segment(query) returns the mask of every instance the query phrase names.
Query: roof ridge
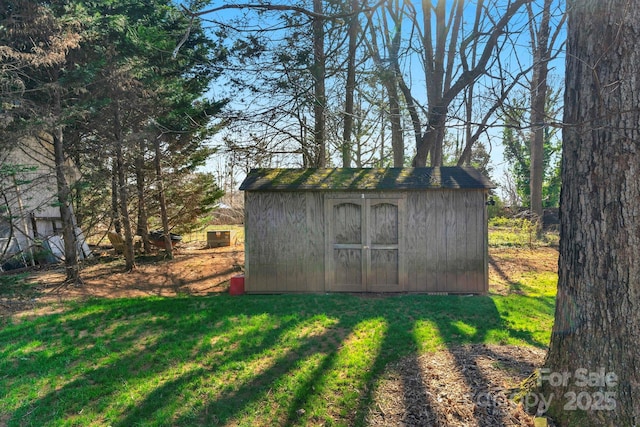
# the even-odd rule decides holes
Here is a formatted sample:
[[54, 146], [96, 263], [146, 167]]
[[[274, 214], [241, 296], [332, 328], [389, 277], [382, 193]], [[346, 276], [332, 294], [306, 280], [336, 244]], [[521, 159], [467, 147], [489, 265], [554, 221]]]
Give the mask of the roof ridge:
[[252, 191], [346, 191], [428, 189], [484, 189], [495, 188], [494, 184], [474, 167], [452, 166], [443, 167], [377, 168], [259, 168], [251, 170], [241, 185], [239, 190]]

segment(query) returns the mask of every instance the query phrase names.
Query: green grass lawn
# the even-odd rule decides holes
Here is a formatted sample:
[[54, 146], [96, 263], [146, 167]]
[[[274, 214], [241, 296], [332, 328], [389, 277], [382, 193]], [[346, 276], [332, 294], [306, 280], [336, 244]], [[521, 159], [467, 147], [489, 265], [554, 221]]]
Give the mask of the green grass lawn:
[[410, 295], [379, 298], [364, 298], [346, 295], [319, 295], [227, 296], [101, 300], [63, 304], [63, 312], [20, 320], [4, 318], [0, 323], [0, 426], [91, 426], [330, 425], [362, 425], [375, 385], [388, 364], [406, 356], [466, 343], [495, 343], [542, 347], [548, 343], [554, 310], [554, 275], [519, 279], [518, 292], [503, 296], [444, 296]]
[[549, 246], [547, 245], [557, 246], [559, 242], [559, 236], [557, 232], [546, 231], [542, 233], [542, 238], [536, 239], [536, 231], [535, 224], [528, 220], [497, 217], [489, 220], [489, 234], [488, 238], [490, 246], [499, 247], [528, 247]]

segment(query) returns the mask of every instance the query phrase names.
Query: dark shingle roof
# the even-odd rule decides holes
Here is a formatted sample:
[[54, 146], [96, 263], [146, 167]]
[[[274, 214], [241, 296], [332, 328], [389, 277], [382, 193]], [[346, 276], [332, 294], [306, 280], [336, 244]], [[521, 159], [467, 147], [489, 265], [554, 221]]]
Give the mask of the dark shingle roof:
[[252, 191], [304, 191], [322, 190], [326, 191], [353, 190], [396, 190], [419, 189], [487, 189], [496, 187], [489, 180], [476, 169], [469, 167], [426, 167], [422, 168], [370, 168], [364, 169], [354, 168], [314, 169], [252, 169], [241, 185], [239, 190]]

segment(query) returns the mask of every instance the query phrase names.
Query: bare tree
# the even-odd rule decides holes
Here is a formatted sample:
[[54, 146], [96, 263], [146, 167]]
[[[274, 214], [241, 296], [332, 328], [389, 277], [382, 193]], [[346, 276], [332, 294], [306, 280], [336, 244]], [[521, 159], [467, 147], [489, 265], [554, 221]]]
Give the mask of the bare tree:
[[[421, 138], [416, 142], [416, 154], [412, 162], [414, 166], [425, 166], [429, 156], [432, 167], [442, 165], [443, 159], [443, 145], [449, 110], [452, 102], [480, 77], [488, 72], [490, 63], [499, 56], [498, 48], [501, 40], [508, 32], [508, 25], [527, 0], [511, 0], [495, 21], [491, 19], [488, 6], [483, 0], [476, 3], [476, 16], [484, 16], [481, 20], [485, 25], [477, 31], [467, 35], [462, 33], [463, 18], [465, 2], [461, 0], [450, 2], [440, 0], [433, 5], [429, 2], [423, 2], [423, 8], [420, 15], [415, 10], [409, 15], [419, 36], [423, 58], [427, 100], [425, 128]], [[449, 3], [449, 13], [447, 16], [447, 3]], [[481, 22], [478, 17], [475, 22]]]
[[[467, 122], [465, 145], [459, 163], [468, 163], [473, 145], [487, 130], [499, 107], [524, 73], [511, 72], [499, 62], [517, 21], [519, 33], [526, 25], [526, 14], [520, 11], [529, 0], [466, 2], [462, 0], [451, 1], [422, 2], [420, 11], [416, 3], [397, 0], [372, 2], [351, 0], [348, 6], [315, 0], [284, 5], [267, 2], [227, 4], [191, 14], [198, 17], [229, 9], [276, 12], [280, 25], [251, 23], [254, 33], [229, 48], [239, 54], [240, 61], [233, 71], [232, 84], [255, 69], [265, 73], [260, 81], [244, 82], [246, 90], [240, 93], [252, 110], [234, 112], [228, 119], [244, 123], [237, 128], [245, 130], [227, 139], [227, 148], [253, 157], [254, 164], [280, 164], [281, 159], [289, 162], [292, 154], [302, 154], [302, 166], [322, 165], [338, 152], [344, 166], [351, 163], [349, 141], [353, 115], [349, 113], [354, 71], [370, 76], [371, 65], [386, 90], [384, 103], [387, 107], [394, 167], [405, 164], [405, 129], [412, 129], [416, 152], [413, 165], [442, 165], [444, 143], [447, 127]], [[334, 132], [327, 132], [326, 123], [339, 98], [331, 94], [331, 83], [337, 88], [335, 75], [345, 70], [344, 107], [334, 108], [344, 119], [342, 135], [337, 137], [340, 143], [331, 142]], [[368, 17], [361, 34], [369, 56], [354, 66], [355, 33], [358, 13]], [[243, 24], [213, 21], [220, 33], [243, 32]], [[424, 82], [416, 85], [415, 66], [419, 61], [424, 71]], [[283, 40], [284, 49], [273, 51], [272, 39]], [[339, 19], [350, 19], [346, 31], [337, 29]], [[344, 62], [337, 60], [341, 45], [347, 52]], [[466, 112], [460, 115], [462, 99], [466, 98]], [[273, 28], [275, 37], [262, 37]], [[473, 13], [473, 22], [467, 26], [467, 17]], [[305, 47], [314, 54], [305, 59]], [[337, 147], [334, 153], [327, 152], [327, 147]]]
[[537, 29], [535, 28], [537, 20], [531, 3], [527, 4], [527, 9], [529, 16], [531, 39], [533, 55], [533, 71], [531, 81], [531, 108], [530, 117], [532, 129], [531, 131], [530, 152], [530, 209], [541, 219], [543, 211], [542, 193], [544, 174], [544, 135], [547, 128], [547, 114], [548, 85], [547, 81], [549, 68], [549, 61], [555, 56], [553, 52], [554, 46], [562, 28], [566, 14], [562, 13], [560, 21], [552, 31], [551, 24], [553, 0], [544, 0]]
[[351, 11], [353, 14], [349, 19], [349, 23], [348, 36], [347, 73], [345, 89], [345, 109], [343, 123], [343, 138], [341, 150], [342, 154], [342, 163], [343, 167], [351, 167], [351, 142], [353, 130], [354, 116], [354, 95], [356, 83], [356, 62], [357, 44], [360, 26], [359, 23], [358, 11], [360, 8], [359, 0], [351, 0]]
[[[402, 126], [401, 100], [398, 86], [404, 84], [402, 75], [399, 71], [398, 60], [402, 30], [402, 9], [398, 0], [394, 0], [378, 10], [379, 28], [373, 23], [373, 12], [367, 14], [369, 23], [370, 39], [367, 43], [368, 51], [376, 67], [381, 82], [386, 90], [389, 120], [391, 129], [391, 142], [394, 167], [402, 167], [404, 163], [404, 134]], [[395, 29], [391, 31], [388, 21], [390, 18]], [[386, 52], [389, 57], [383, 58], [381, 51]], [[412, 98], [408, 97], [407, 105], [411, 106]], [[379, 31], [382, 35], [380, 44], [377, 35]]]
[[[347, 2], [328, 2], [324, 0], [314, 0], [277, 4], [266, 2], [226, 4], [199, 11], [186, 11], [193, 16], [205, 17], [214, 24], [223, 44], [231, 33], [237, 40], [230, 44], [225, 71], [233, 73], [227, 75], [235, 97], [242, 106], [229, 115], [229, 120], [237, 123], [241, 131], [226, 139], [227, 148], [239, 151], [243, 156], [250, 156], [255, 165], [264, 164], [279, 165], [284, 161], [292, 164], [292, 155], [301, 155], [300, 165], [307, 167], [325, 167], [335, 153], [328, 152], [328, 147], [337, 146], [344, 164], [349, 164], [353, 126], [353, 93], [358, 64], [356, 60], [359, 34], [358, 16], [383, 4], [381, 0], [370, 7], [359, 0]], [[216, 12], [230, 9], [259, 12], [248, 20], [215, 20]], [[343, 133], [337, 138], [345, 143], [336, 144], [328, 138], [338, 135], [327, 131], [327, 121], [332, 114], [339, 115], [343, 122]], [[260, 20], [270, 12], [268, 20]], [[342, 25], [345, 20], [349, 22], [349, 26]], [[344, 73], [346, 78], [336, 77]]]
[[325, 127], [326, 123], [326, 73], [325, 46], [324, 42], [325, 34], [324, 30], [323, 5], [323, 0], [313, 0], [313, 11], [315, 15], [312, 22], [313, 34], [313, 62], [311, 70], [314, 81], [314, 131], [313, 135], [314, 145], [317, 151], [317, 157], [311, 166], [318, 167], [325, 167], [327, 154], [326, 151], [326, 131]]
[[[509, 28], [524, 2], [509, 2], [505, 8], [498, 2], [479, 1], [473, 5], [463, 1], [423, 3], [421, 11], [411, 2], [392, 1], [367, 14], [370, 35], [369, 50], [389, 97], [393, 147], [404, 147], [404, 131], [400, 118], [407, 114], [415, 140], [416, 154], [412, 162], [416, 166], [424, 166], [430, 156], [431, 165], [442, 165], [444, 158], [443, 150], [447, 128], [465, 126], [465, 148], [458, 153], [458, 164], [466, 164], [470, 162], [473, 145], [495, 123], [495, 115], [509, 94], [521, 81], [529, 70], [514, 70], [503, 63], [500, 57], [512, 44], [507, 43], [512, 37]], [[415, 64], [418, 57], [423, 69], [425, 86], [415, 84]], [[404, 155], [399, 155], [395, 163], [401, 167]], [[408, 29], [404, 27], [404, 20], [409, 20]], [[466, 28], [469, 15], [474, 17]], [[417, 95], [424, 86], [425, 94]]]

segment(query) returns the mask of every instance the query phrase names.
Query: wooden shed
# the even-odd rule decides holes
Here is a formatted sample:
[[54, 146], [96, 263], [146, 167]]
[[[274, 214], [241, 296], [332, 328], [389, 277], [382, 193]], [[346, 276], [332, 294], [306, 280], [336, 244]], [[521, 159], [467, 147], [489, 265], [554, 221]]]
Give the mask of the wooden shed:
[[486, 201], [492, 183], [475, 169], [464, 167], [437, 167], [433, 168], [325, 169], [253, 169], [239, 188], [245, 192], [245, 291], [251, 293], [318, 292], [399, 292], [422, 293], [486, 293], [488, 289]]

